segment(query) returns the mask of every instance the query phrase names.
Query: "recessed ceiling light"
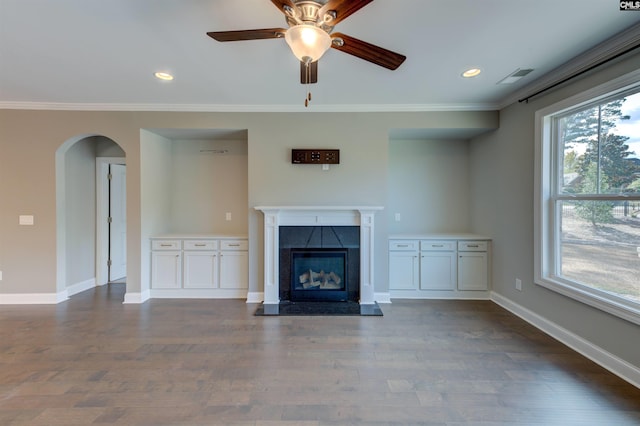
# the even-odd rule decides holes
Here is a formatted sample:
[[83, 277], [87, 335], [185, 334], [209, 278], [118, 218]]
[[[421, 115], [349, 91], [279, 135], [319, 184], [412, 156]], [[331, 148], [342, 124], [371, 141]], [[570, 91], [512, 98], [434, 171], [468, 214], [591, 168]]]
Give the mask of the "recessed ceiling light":
[[462, 76], [466, 78], [469, 78], [474, 77], [480, 74], [481, 73], [481, 69], [477, 68], [471, 68], [462, 73]]
[[156, 78], [167, 81], [170, 81], [174, 79], [173, 75], [170, 74], [165, 72], [156, 72], [154, 74]]

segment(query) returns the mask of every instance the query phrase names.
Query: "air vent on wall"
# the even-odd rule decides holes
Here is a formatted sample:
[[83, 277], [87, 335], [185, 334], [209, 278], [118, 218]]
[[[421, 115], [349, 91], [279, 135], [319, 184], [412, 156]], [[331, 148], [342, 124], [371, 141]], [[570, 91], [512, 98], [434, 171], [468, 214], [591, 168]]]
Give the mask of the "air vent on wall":
[[535, 71], [532, 69], [518, 69], [513, 72], [498, 82], [497, 84], [512, 84], [519, 80], [533, 71]]

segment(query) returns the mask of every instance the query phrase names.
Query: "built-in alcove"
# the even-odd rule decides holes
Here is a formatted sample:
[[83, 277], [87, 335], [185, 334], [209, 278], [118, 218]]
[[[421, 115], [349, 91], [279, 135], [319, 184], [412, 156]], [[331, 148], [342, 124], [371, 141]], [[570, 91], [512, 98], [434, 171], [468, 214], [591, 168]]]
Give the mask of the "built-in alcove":
[[389, 234], [406, 233], [456, 232], [469, 230], [472, 216], [470, 198], [469, 141], [460, 137], [468, 136], [463, 132], [431, 132], [393, 132], [391, 136], [408, 138], [406, 139], [389, 139], [388, 174], [388, 193], [386, 211]]
[[163, 233], [218, 234], [246, 235], [248, 228], [248, 162], [247, 131], [231, 129], [150, 129], [142, 131], [141, 142], [142, 186], [143, 216], [150, 220], [149, 236]]
[[[246, 130], [228, 129], [142, 129], [140, 133], [140, 181], [142, 253], [141, 288], [140, 301], [152, 297], [245, 297], [248, 285], [247, 273], [248, 197], [248, 142]], [[151, 251], [153, 238], [176, 247], [176, 251], [163, 255]], [[193, 246], [194, 250], [202, 250], [203, 256], [186, 251]], [[226, 248], [235, 249], [235, 253], [222, 253]], [[138, 300], [132, 296], [131, 303]], [[235, 240], [226, 246], [229, 239]]]

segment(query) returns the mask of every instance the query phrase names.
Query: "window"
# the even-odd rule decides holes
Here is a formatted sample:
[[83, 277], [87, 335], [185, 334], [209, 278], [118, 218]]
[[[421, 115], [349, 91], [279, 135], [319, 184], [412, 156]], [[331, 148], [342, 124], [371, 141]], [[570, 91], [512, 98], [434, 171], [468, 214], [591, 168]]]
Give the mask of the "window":
[[640, 70], [536, 113], [536, 240], [535, 279], [536, 283], [634, 322], [640, 324]]

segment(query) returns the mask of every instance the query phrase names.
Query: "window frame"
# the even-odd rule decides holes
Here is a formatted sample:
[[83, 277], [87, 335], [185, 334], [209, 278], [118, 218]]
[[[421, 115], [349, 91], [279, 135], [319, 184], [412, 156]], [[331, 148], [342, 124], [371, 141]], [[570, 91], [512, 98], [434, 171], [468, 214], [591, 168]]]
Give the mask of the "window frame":
[[556, 143], [553, 134], [557, 131], [554, 118], [620, 97], [627, 92], [640, 92], [640, 69], [620, 77], [536, 111], [535, 121], [534, 236], [534, 283], [634, 323], [640, 325], [640, 304], [632, 301], [562, 277], [557, 272], [559, 268], [561, 210], [555, 206], [560, 202], [566, 200], [575, 200], [583, 198], [601, 200], [640, 200], [640, 194], [629, 196], [610, 194], [581, 194], [577, 197], [560, 193], [558, 182], [563, 156], [561, 143]]

